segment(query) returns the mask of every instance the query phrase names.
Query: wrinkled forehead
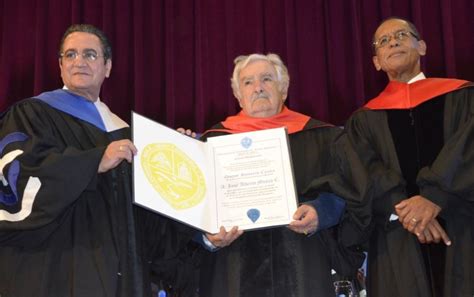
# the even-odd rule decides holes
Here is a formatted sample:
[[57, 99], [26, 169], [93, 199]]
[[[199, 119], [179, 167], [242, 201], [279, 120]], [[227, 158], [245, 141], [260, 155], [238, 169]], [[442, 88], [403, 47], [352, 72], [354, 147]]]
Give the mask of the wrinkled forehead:
[[377, 29], [374, 35], [374, 38], [377, 39], [382, 36], [387, 35], [389, 35], [399, 31], [404, 30], [410, 31], [409, 25], [406, 21], [397, 19], [391, 19], [381, 24]]
[[255, 61], [250, 61], [246, 66], [241, 69], [240, 73], [239, 78], [242, 79], [246, 77], [250, 77], [259, 76], [265, 74], [270, 74], [276, 77], [277, 72], [273, 64], [265, 60], [253, 60]]

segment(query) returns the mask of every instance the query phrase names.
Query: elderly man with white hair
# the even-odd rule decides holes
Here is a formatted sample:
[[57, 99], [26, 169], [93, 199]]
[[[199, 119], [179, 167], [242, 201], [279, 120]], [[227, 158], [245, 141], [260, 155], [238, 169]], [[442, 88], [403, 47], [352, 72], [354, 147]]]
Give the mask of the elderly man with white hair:
[[330, 296], [334, 294], [331, 276], [331, 267], [349, 276], [357, 270], [363, 257], [360, 253], [339, 253], [342, 246], [337, 238], [337, 225], [346, 215], [344, 198], [352, 191], [347, 191], [337, 174], [336, 165], [331, 144], [340, 131], [339, 128], [291, 110], [284, 105], [288, 95], [289, 79], [288, 70], [277, 54], [252, 54], [237, 57], [231, 83], [234, 94], [242, 109], [238, 114], [227, 118], [204, 133], [202, 138], [280, 127], [286, 127], [289, 135], [297, 192], [301, 204], [295, 213], [289, 226], [262, 230], [243, 232], [236, 227], [227, 232], [223, 227], [218, 234], [207, 234], [207, 238], [217, 249], [205, 253], [201, 264], [200, 275], [200, 295], [208, 297], [239, 296], [251, 297], [296, 296]]

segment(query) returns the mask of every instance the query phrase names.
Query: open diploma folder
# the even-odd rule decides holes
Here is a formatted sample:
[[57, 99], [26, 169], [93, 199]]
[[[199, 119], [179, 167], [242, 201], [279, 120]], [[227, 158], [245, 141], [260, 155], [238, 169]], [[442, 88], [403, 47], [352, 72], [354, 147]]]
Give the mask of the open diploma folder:
[[282, 128], [264, 130], [209, 138], [207, 142], [199, 141], [137, 114], [132, 113], [133, 141], [139, 152], [134, 158], [134, 200], [137, 204], [209, 233], [217, 233], [222, 225], [228, 230], [234, 226], [244, 230], [289, 224], [297, 207], [297, 201], [286, 130]]

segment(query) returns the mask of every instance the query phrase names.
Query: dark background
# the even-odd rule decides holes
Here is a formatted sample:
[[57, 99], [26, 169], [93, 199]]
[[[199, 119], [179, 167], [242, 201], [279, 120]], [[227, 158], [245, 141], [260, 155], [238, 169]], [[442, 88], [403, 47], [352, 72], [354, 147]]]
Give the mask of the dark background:
[[427, 56], [423, 60], [423, 69], [429, 77], [452, 77], [474, 80], [474, 0], [239, 0], [0, 0], [0, 110], [23, 98], [61, 87], [57, 55], [58, 43], [65, 29], [72, 23], [91, 23], [104, 30], [111, 40], [114, 50], [112, 75], [104, 84], [101, 98], [117, 114], [128, 121], [131, 109], [174, 128], [182, 126], [201, 131], [240, 110], [232, 94], [229, 80], [233, 67], [233, 59], [240, 54], [275, 52], [280, 55], [289, 69], [291, 82], [287, 104], [292, 109], [335, 124], [342, 124], [352, 112], [381, 91], [387, 82], [385, 75], [375, 71], [372, 62], [371, 38], [379, 22], [388, 16], [398, 16], [410, 19], [415, 23], [428, 46]]

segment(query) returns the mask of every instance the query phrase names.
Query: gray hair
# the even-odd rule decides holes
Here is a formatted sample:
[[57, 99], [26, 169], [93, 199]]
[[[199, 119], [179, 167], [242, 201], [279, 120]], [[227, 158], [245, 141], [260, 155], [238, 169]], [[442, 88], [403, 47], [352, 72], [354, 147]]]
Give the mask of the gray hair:
[[241, 98], [240, 90], [239, 88], [240, 84], [239, 80], [239, 76], [242, 69], [252, 62], [261, 60], [269, 62], [275, 69], [277, 74], [277, 79], [279, 83], [279, 91], [283, 93], [287, 93], [289, 87], [289, 83], [290, 79], [287, 68], [284, 64], [281, 59], [278, 55], [273, 53], [269, 53], [266, 55], [254, 53], [250, 55], [241, 55], [234, 59], [234, 63], [235, 65], [232, 77], [231, 78], [231, 85], [233, 92], [234, 96], [239, 99]]

